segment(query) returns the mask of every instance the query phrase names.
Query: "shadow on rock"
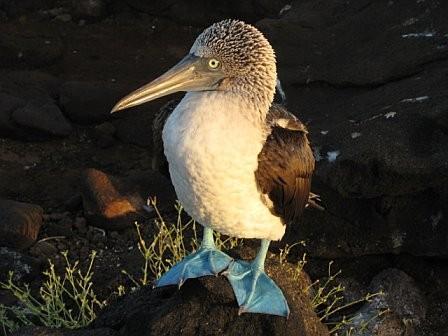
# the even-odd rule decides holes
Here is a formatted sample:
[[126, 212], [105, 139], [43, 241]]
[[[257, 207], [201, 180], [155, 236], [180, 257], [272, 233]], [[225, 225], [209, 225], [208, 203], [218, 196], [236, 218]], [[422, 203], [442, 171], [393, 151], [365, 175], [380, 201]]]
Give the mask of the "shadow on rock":
[[188, 280], [178, 291], [175, 286], [153, 289], [146, 287], [124, 297], [107, 308], [93, 324], [98, 327], [111, 327], [119, 330], [124, 335], [189, 335], [215, 335], [219, 334], [236, 335], [328, 335], [328, 333], [308, 304], [291, 304], [294, 300], [290, 300], [291, 312], [289, 319], [281, 317], [258, 314], [244, 314], [238, 317], [238, 308], [231, 287], [224, 277], [204, 277], [204, 278]]

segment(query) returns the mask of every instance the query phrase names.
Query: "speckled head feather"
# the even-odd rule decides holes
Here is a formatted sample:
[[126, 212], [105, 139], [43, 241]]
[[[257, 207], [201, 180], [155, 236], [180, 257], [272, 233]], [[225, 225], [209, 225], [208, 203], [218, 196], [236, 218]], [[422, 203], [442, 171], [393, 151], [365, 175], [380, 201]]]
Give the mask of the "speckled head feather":
[[272, 102], [276, 84], [276, 65], [275, 54], [273, 49], [268, 41], [259, 30], [252, 26], [241, 21], [235, 20], [225, 20], [212, 25], [199, 35], [189, 52], [199, 57], [210, 58], [217, 58], [222, 64], [222, 70], [227, 77], [221, 83], [219, 89], [225, 91], [229, 91], [237, 93], [250, 99], [252, 103], [262, 104], [261, 108], [264, 109], [268, 108]]

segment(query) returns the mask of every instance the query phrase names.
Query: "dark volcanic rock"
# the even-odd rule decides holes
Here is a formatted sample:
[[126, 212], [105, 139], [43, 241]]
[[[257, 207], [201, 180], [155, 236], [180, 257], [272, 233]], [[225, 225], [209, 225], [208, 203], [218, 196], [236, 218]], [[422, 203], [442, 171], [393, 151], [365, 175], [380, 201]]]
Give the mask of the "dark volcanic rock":
[[30, 327], [24, 327], [11, 334], [11, 336], [114, 336], [119, 334], [115, 330], [104, 328], [96, 329], [90, 330], [92, 329], [65, 330], [57, 329], [52, 329], [44, 327], [39, 327], [34, 326]]
[[5, 246], [22, 249], [29, 247], [37, 238], [42, 222], [43, 209], [39, 206], [31, 204], [18, 202], [10, 200], [0, 200], [0, 246]]
[[17, 129], [17, 125], [12, 121], [11, 116], [14, 111], [21, 106], [25, 105], [24, 101], [14, 96], [4, 93], [0, 93], [0, 136], [9, 136], [15, 133]]
[[6, 282], [8, 279], [8, 272], [10, 271], [14, 272], [13, 279], [15, 283], [19, 282], [28, 281], [32, 280], [39, 273], [41, 266], [40, 262], [36, 259], [28, 256], [21, 253], [5, 247], [0, 247], [0, 282]]
[[[307, 220], [300, 229], [310, 243], [311, 254], [330, 257], [367, 254], [408, 252], [417, 255], [448, 255], [448, 232], [447, 217], [448, 191], [446, 187], [448, 179], [448, 138], [446, 124], [448, 101], [446, 90], [448, 86], [448, 62], [441, 62], [429, 67], [418, 76], [393, 82], [376, 88], [359, 90], [320, 88], [321, 92], [307, 88], [297, 89], [289, 97], [296, 102], [301, 101], [303, 108], [300, 117], [306, 116], [311, 120], [309, 128], [318, 163], [314, 179], [314, 190], [321, 194], [327, 211], [323, 213], [307, 213]], [[328, 97], [319, 101], [322, 94]]]
[[[152, 106], [144, 105], [140, 107], [137, 107], [136, 111], [124, 112], [125, 114], [119, 115], [117, 119], [113, 120], [113, 124], [116, 129], [116, 137], [123, 142], [133, 144], [150, 149], [152, 145], [152, 123], [154, 116], [151, 110], [157, 110]], [[143, 110], [148, 108], [148, 111]]]
[[9, 17], [14, 17], [25, 14], [29, 12], [38, 10], [44, 8], [48, 8], [55, 5], [56, 0], [24, 0], [18, 1], [0, 0], [0, 9], [2, 9], [6, 12]]
[[100, 171], [95, 169], [88, 169], [85, 173], [85, 177], [83, 185], [83, 200], [84, 214], [90, 224], [102, 228], [110, 230], [119, 230], [132, 227], [135, 221], [142, 218], [141, 210], [144, 203], [138, 195], [122, 194], [120, 190], [119, 182], [115, 179]]
[[[345, 196], [372, 198], [384, 195], [398, 196], [421, 191], [440, 186], [441, 182], [448, 179], [448, 147], [444, 145], [448, 140], [447, 130], [448, 126], [448, 95], [446, 91], [448, 84], [448, 62], [441, 62], [435, 67], [430, 67], [416, 76], [356, 94], [349, 98], [332, 104], [333, 111], [336, 115], [329, 117], [334, 123], [328, 129], [328, 134], [324, 136], [317, 131], [314, 135], [322, 156], [331, 150], [339, 151], [340, 155], [333, 163], [324, 158], [318, 172], [330, 186]], [[325, 127], [331, 125], [317, 125], [329, 121], [323, 116], [315, 120], [315, 126]]]
[[59, 110], [54, 104], [55, 87], [57, 86], [58, 80], [47, 74], [35, 71], [16, 71], [10, 72], [2, 71], [0, 75], [0, 136], [4, 136], [28, 140], [38, 138], [44, 135], [52, 134], [63, 135], [67, 133], [71, 127], [65, 120]]
[[[167, 335], [220, 335], [308, 335], [312, 336], [329, 335], [327, 329], [320, 321], [311, 308], [309, 298], [297, 285], [290, 288], [287, 296], [291, 311], [289, 319], [261, 314], [244, 314], [238, 317], [238, 308], [230, 285], [223, 276], [187, 280], [179, 291], [176, 286], [154, 289], [145, 287], [132, 294], [128, 295], [107, 307], [99, 316], [93, 325], [97, 327], [111, 327], [115, 329], [120, 329], [120, 333], [128, 336]], [[279, 282], [284, 290], [283, 284]]]
[[265, 0], [257, 0], [253, 1], [247, 0], [219, 0], [212, 2], [205, 0], [198, 1], [178, 0], [161, 1], [125, 0], [132, 8], [154, 15], [161, 16], [167, 16], [175, 21], [183, 24], [205, 26], [224, 19], [233, 18], [239, 18], [249, 22], [253, 22], [262, 18], [269, 17], [278, 17], [280, 10], [289, 2], [285, 0], [275, 0], [271, 1]]
[[389, 308], [400, 317], [400, 319], [407, 321], [408, 324], [415, 326], [419, 325], [424, 319], [426, 315], [426, 303], [422, 293], [413, 279], [405, 273], [397, 269], [386, 269], [374, 277], [370, 285], [370, 292], [377, 292], [382, 291], [385, 295], [379, 299], [384, 302], [378, 304], [378, 308]]
[[[426, 315], [426, 303], [420, 290], [416, 285], [415, 281], [405, 273], [397, 269], [387, 269], [376, 275], [372, 281], [369, 288], [371, 293], [377, 293], [381, 292], [384, 294], [374, 298], [372, 301], [366, 304], [355, 314], [353, 326], [357, 332], [356, 335], [363, 336], [392, 336], [415, 335], [415, 328], [421, 324], [424, 320]], [[367, 328], [363, 329], [361, 323], [371, 319], [372, 321]], [[388, 312], [379, 318], [380, 312], [388, 310]]]
[[114, 114], [113, 124], [116, 129], [116, 137], [123, 142], [128, 143], [135, 144], [139, 146], [151, 148], [153, 144], [153, 127], [152, 127], [155, 116], [166, 99], [163, 98], [155, 101], [149, 104], [145, 104]]
[[291, 9], [279, 20], [267, 19], [256, 24], [267, 36], [275, 48], [279, 65], [279, 76], [285, 84], [303, 85], [312, 82], [325, 82], [336, 86], [345, 85], [371, 85], [384, 83], [388, 81], [418, 73], [424, 65], [448, 56], [448, 49], [445, 36], [448, 26], [445, 15], [448, 11], [448, 2], [435, 2], [417, 1], [410, 3], [406, 1], [373, 2], [369, 0], [352, 2], [307, 0], [309, 1], [293, 1]]
[[104, 83], [97, 83], [73, 81], [63, 84], [59, 92], [60, 100], [60, 104], [66, 117], [75, 122], [82, 124], [88, 124], [104, 122], [110, 118], [110, 112], [112, 108], [122, 95], [119, 89]]
[[72, 130], [70, 123], [65, 118], [57, 105], [49, 103], [41, 106], [36, 106], [30, 104], [16, 110], [12, 114], [12, 118], [17, 124], [52, 135], [61, 136], [66, 136], [70, 134]]
[[93, 19], [97, 19], [101, 18], [105, 16], [107, 12], [107, 0], [73, 0], [72, 3], [73, 10], [76, 17], [88, 19], [92, 20]]
[[143, 205], [145, 205], [147, 197], [156, 197], [160, 209], [167, 207], [172, 208], [176, 198], [173, 188], [164, 177], [156, 172], [136, 170], [128, 171], [129, 176], [120, 178], [108, 175], [101, 171], [94, 169], [87, 169], [84, 175], [82, 185], [82, 193], [84, 214], [89, 224], [109, 230], [121, 230], [134, 226], [134, 221], [141, 219], [147, 214], [143, 211]]
[[56, 78], [46, 73], [38, 71], [14, 71], [2, 70], [0, 73], [0, 87], [2, 92], [19, 98], [29, 103], [37, 104], [38, 105], [53, 102], [60, 85], [60, 81]]
[[22, 30], [19, 32], [6, 28], [0, 30], [0, 57], [1, 61], [0, 68], [12, 67], [29, 68], [35, 68], [50, 65], [62, 56], [62, 43], [57, 35], [51, 34], [46, 34], [35, 32], [31, 30], [26, 31]]
[[149, 197], [157, 199], [159, 209], [168, 209], [172, 210], [173, 204], [175, 204], [177, 197], [172, 185], [166, 177], [157, 172], [136, 169], [128, 172], [128, 176], [123, 181], [124, 191], [129, 194], [132, 191], [137, 191], [142, 199], [146, 199]]
[[102, 148], [106, 148], [112, 146], [114, 143], [114, 136], [116, 132], [116, 130], [113, 124], [109, 122], [106, 122], [96, 126], [95, 129], [94, 136], [97, 141], [98, 146]]
[[404, 1], [382, 2], [361, 1], [351, 2], [296, 1], [280, 20], [262, 20], [257, 24], [272, 42], [278, 57], [280, 78], [285, 85], [289, 106], [307, 124], [318, 163], [313, 182], [313, 190], [321, 195], [327, 211], [322, 213], [310, 211], [299, 229], [299, 239], [306, 239], [311, 255], [334, 258], [340, 256], [407, 252], [417, 255], [448, 255], [448, 228], [446, 214], [448, 210], [448, 146], [448, 94], [448, 46], [443, 32], [448, 31], [448, 23], [442, 14], [448, 10], [447, 3], [415, 2], [411, 4]]
[[31, 247], [29, 251], [30, 254], [36, 258], [37, 258], [45, 263], [48, 259], [52, 258], [57, 255], [58, 251], [58, 250], [55, 246], [50, 243], [52, 242], [43, 241], [39, 241]]

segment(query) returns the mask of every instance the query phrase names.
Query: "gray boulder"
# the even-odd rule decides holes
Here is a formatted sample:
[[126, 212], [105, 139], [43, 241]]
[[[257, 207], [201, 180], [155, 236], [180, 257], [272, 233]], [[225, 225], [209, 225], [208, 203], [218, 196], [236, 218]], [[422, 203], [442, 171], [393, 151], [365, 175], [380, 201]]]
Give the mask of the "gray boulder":
[[50, 136], [67, 136], [71, 131], [71, 126], [65, 118], [56, 104], [54, 98], [58, 84], [58, 80], [47, 74], [35, 71], [15, 71], [11, 72], [0, 72], [0, 136], [26, 140], [37, 140], [46, 139]]
[[66, 117], [74, 122], [82, 124], [89, 124], [100, 123], [110, 119], [110, 112], [115, 103], [120, 99], [122, 95], [120, 90], [113, 86], [103, 83], [71, 81], [63, 84], [60, 89], [59, 96], [59, 103]]
[[[427, 307], [422, 293], [412, 278], [405, 273], [397, 269], [386, 269], [373, 278], [369, 289], [371, 293], [382, 293], [382, 295], [377, 296], [370, 302], [365, 304], [354, 316], [352, 324], [348, 327], [354, 328], [356, 335], [363, 336], [408, 336], [415, 335], [416, 329], [425, 319]], [[362, 321], [372, 321], [365, 327], [362, 326]]]
[[71, 133], [72, 129], [71, 125], [65, 118], [57, 105], [50, 103], [41, 106], [27, 105], [14, 111], [11, 116], [13, 121], [22, 126], [38, 131], [58, 136], [67, 136]]

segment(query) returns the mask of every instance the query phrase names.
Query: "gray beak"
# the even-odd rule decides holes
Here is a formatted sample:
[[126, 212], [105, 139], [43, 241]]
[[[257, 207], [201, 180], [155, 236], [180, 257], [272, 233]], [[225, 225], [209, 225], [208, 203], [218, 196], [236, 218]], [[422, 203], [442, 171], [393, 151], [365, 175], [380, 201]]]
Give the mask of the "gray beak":
[[214, 90], [217, 86], [224, 75], [221, 71], [211, 70], [207, 67], [206, 59], [190, 54], [165, 73], [153, 81], [143, 86], [121, 99], [114, 107], [111, 112], [112, 113], [148, 102], [173, 93], [181, 91], [197, 91]]

